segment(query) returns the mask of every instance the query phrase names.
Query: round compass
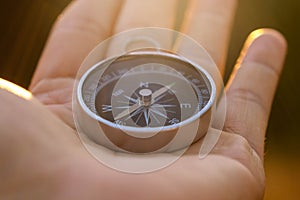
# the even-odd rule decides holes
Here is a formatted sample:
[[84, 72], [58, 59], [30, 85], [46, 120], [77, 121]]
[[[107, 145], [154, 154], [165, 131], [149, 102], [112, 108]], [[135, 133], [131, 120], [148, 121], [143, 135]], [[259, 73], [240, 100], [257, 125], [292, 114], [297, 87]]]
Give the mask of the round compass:
[[[98, 63], [89, 69], [81, 78], [78, 85], [77, 95], [81, 114], [86, 116], [82, 120], [81, 126], [85, 126], [84, 129], [86, 135], [92, 140], [113, 150], [135, 153], [145, 153], [161, 151], [172, 151], [186, 147], [203, 136], [206, 132], [210, 123], [211, 109], [215, 99], [216, 89], [212, 78], [203, 68], [180, 56], [169, 52], [159, 51], [154, 51], [149, 50], [136, 51], [117, 57], [109, 58]], [[98, 128], [92, 128], [91, 121], [96, 122]]]

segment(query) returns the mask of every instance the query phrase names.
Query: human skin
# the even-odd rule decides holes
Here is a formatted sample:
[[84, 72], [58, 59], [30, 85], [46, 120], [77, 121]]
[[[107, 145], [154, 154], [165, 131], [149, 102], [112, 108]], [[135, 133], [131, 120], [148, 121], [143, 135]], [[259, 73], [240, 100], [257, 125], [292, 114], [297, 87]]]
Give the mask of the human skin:
[[[0, 111], [0, 199], [75, 199], [190, 199], [263, 199], [265, 180], [263, 164], [265, 134], [273, 98], [284, 62], [287, 46], [284, 37], [275, 30], [261, 29], [251, 34], [246, 42], [229, 81], [226, 85], [226, 100], [227, 110], [225, 124], [219, 141], [210, 154], [204, 159], [200, 160], [198, 156], [201, 140], [190, 147], [186, 154], [170, 166], [156, 172], [136, 175], [115, 171], [99, 163], [85, 150], [77, 136], [72, 116], [72, 93], [75, 76], [83, 60], [94, 46], [108, 37], [118, 32], [137, 27], [150, 26], [174, 28], [177, 0], [154, 0], [150, 1], [130, 0], [77, 0], [72, 3], [58, 19], [53, 29], [41, 58], [29, 89], [34, 94], [32, 98], [23, 98], [6, 89], [0, 89], [1, 106]], [[192, 0], [188, 8], [181, 32], [190, 36], [207, 49], [223, 75], [224, 72], [227, 52], [237, 0]]]

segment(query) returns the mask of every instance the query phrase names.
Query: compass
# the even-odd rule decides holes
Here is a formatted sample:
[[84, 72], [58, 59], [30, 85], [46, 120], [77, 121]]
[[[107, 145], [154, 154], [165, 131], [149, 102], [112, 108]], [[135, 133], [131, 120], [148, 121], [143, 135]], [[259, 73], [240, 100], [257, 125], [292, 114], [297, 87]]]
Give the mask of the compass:
[[113, 150], [134, 153], [145, 153], [167, 151], [173, 151], [184, 148], [204, 136], [209, 126], [211, 117], [211, 111], [216, 95], [216, 88], [212, 77], [200, 66], [177, 54], [165, 51], [160, 51], [148, 49], [133, 51], [123, 55], [105, 59], [93, 66], [87, 71], [84, 74], [79, 81], [77, 89], [78, 111], [82, 117], [80, 125], [87, 136], [98, 144], [105, 146]]

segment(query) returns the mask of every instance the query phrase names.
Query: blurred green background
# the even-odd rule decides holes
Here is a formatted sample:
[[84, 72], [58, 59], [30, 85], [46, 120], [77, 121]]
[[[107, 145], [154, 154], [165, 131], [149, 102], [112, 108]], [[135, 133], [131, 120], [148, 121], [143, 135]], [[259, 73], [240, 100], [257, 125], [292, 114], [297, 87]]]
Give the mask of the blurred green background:
[[[300, 46], [300, 15], [300, 0], [241, 0], [239, 5], [233, 30], [227, 65], [229, 67], [226, 74], [227, 79], [244, 41], [249, 33], [257, 28], [266, 27], [275, 28], [283, 33], [287, 38], [289, 45], [289, 50], [286, 63], [275, 99], [273, 107], [267, 134], [265, 169], [266, 167], [267, 183], [265, 200], [287, 199], [292, 200], [296, 200], [300, 199], [300, 186], [299, 182], [300, 178], [300, 132], [297, 130], [300, 125], [300, 119], [298, 112], [300, 113], [300, 80], [299, 76], [300, 72], [300, 65], [297, 63], [300, 56], [298, 49]], [[0, 77], [14, 82], [24, 87], [27, 87], [47, 38], [53, 22], [70, 0], [0, 0]]]

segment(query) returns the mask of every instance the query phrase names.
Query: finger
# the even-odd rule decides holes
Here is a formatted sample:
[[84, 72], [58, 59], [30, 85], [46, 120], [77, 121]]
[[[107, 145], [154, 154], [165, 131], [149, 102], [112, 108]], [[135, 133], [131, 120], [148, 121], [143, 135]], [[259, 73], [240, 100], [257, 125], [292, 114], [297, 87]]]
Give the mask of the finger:
[[123, 31], [129, 29], [140, 27], [153, 27], [151, 26], [166, 28], [172, 28], [175, 24], [177, 8], [178, 0], [163, 0], [165, 1], [157, 0], [146, 1], [136, 0], [127, 0], [123, 7], [121, 12], [117, 23], [115, 27], [115, 33]]
[[[242, 136], [215, 129], [209, 129], [207, 134], [214, 135], [219, 135], [217, 140], [214, 139], [210, 140], [202, 139], [196, 143], [190, 146], [185, 155], [194, 156], [198, 154], [199, 150], [201, 151], [206, 146], [211, 146], [213, 142], [213, 148], [209, 147], [209, 148], [205, 155], [200, 152], [199, 157], [201, 160], [206, 159], [212, 156], [212, 157], [216, 155], [226, 157], [239, 162], [247, 168], [254, 176], [260, 184], [264, 185], [264, 179], [265, 177], [263, 171], [263, 163], [258, 155], [249, 144], [247, 140]], [[212, 131], [213, 133], [209, 132]], [[216, 136], [211, 136], [214, 137]]]
[[74, 83], [74, 79], [60, 78], [62, 79], [56, 78], [58, 79], [53, 79], [44, 81], [40, 81], [31, 91], [38, 100], [45, 105], [46, 109], [47, 108], [64, 122], [68, 125], [74, 129], [75, 129], [74, 120], [73, 121], [72, 110], [72, 94]]
[[[114, 33], [118, 33], [127, 30], [136, 28], [149, 27], [156, 27], [173, 29], [175, 25], [177, 13], [178, 0], [163, 0], [165, 1], [157, 0], [146, 1], [136, 0], [127, 0], [123, 7], [119, 17], [118, 21], [115, 26]], [[164, 43], [161, 45], [169, 48], [172, 43], [172, 37], [164, 38], [160, 38], [155, 35], [153, 36], [146, 31], [141, 31], [136, 34], [131, 35], [129, 34], [119, 38], [114, 38], [110, 46], [110, 50], [108, 54], [113, 54], [119, 51], [120, 47], [124, 47], [125, 46], [125, 50], [131, 50], [126, 48], [131, 45], [137, 45], [133, 48], [142, 48], [149, 47], [146, 45], [153, 45], [154, 48], [157, 43]]]
[[225, 124], [225, 131], [236, 133], [246, 138], [250, 144], [262, 158], [263, 156], [265, 133], [272, 103], [274, 95], [283, 65], [287, 47], [285, 39], [277, 31], [264, 29], [253, 32], [248, 39], [234, 72], [231, 77], [230, 81], [227, 86], [227, 114]]
[[[56, 159], [56, 164], [59, 163], [59, 158], [64, 161], [67, 152], [74, 152], [78, 147], [81, 148], [79, 139], [75, 136], [74, 131], [60, 120], [48, 110], [36, 99], [32, 96], [30, 92], [10, 82], [0, 79], [0, 97], [1, 101], [0, 112], [0, 145], [1, 149], [0, 154], [0, 164], [1, 173], [5, 172], [11, 174], [16, 174], [17, 171], [22, 172], [28, 167], [31, 169], [37, 165], [31, 161], [35, 160], [41, 163], [49, 163], [49, 156]], [[7, 177], [11, 177], [9, 174]]]
[[40, 80], [49, 78], [64, 77], [74, 77], [81, 63], [93, 47], [110, 35], [114, 23], [119, 10], [121, 6], [122, 0], [78, 0], [71, 4], [66, 10], [63, 15], [59, 18], [54, 27], [41, 58], [31, 84], [31, 88], [35, 86]]
[[[190, 4], [188, 10], [189, 15], [185, 21], [182, 32], [184, 32], [190, 36], [194, 39], [207, 50], [210, 55], [219, 68], [220, 72], [223, 73], [226, 59], [231, 30], [234, 18], [237, 0], [193, 0]], [[182, 46], [180, 51], [194, 51], [188, 47], [187, 47]]]

